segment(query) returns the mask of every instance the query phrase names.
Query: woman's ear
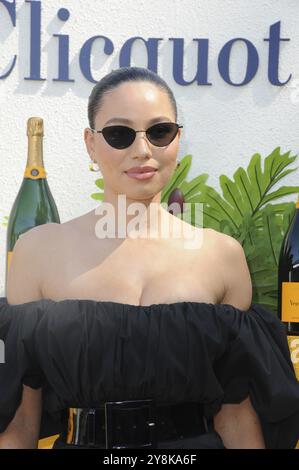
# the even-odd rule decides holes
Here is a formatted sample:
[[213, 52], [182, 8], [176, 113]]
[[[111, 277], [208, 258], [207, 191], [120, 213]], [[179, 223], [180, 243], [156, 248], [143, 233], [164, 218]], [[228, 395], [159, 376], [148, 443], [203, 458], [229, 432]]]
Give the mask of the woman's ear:
[[89, 155], [92, 160], [94, 159], [95, 152], [94, 145], [94, 133], [89, 128], [85, 128], [84, 131], [84, 139], [87, 151]]

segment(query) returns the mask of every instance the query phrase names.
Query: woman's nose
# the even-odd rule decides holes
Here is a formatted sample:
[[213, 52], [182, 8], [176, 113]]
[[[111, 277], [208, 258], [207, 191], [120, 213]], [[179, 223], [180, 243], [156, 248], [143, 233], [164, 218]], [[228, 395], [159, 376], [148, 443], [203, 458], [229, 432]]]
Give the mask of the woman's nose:
[[138, 151], [138, 154], [147, 154], [151, 153], [151, 149], [150, 144], [147, 138], [145, 131], [139, 131], [141, 132], [137, 132], [136, 135], [133, 145], [135, 146], [136, 151]]

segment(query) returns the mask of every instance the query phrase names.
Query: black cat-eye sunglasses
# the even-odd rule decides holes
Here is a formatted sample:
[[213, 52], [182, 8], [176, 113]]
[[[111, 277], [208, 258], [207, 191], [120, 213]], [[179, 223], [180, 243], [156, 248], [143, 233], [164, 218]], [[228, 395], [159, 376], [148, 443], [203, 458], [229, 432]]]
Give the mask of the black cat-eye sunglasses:
[[89, 129], [92, 131], [98, 133], [102, 133], [107, 143], [114, 148], [119, 149], [124, 149], [130, 146], [135, 140], [137, 132], [145, 132], [150, 143], [158, 147], [163, 147], [169, 145], [174, 139], [178, 133], [178, 129], [184, 127], [176, 123], [168, 122], [161, 122], [163, 123], [158, 123], [150, 127], [146, 130], [139, 130], [135, 131], [134, 129], [127, 126], [119, 125], [114, 125], [105, 127], [101, 130]]

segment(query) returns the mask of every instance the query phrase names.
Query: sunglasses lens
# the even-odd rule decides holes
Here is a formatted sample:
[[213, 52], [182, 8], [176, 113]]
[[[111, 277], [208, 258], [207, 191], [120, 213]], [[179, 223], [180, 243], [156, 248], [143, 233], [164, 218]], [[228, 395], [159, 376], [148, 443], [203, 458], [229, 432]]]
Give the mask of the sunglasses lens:
[[[136, 134], [134, 130], [126, 126], [116, 125], [108, 126], [102, 129], [103, 136], [108, 144], [114, 148], [119, 149], [124, 149], [130, 146], [134, 141]], [[146, 131], [147, 139], [154, 145], [160, 147], [166, 146], [170, 144], [173, 140], [177, 134], [178, 130], [178, 125], [175, 123], [166, 122], [164, 123], [155, 124]]]
[[174, 123], [160, 123], [153, 126], [147, 130], [147, 136], [149, 140], [153, 145], [161, 147], [165, 146], [170, 144], [175, 137], [178, 131], [178, 126]]
[[103, 135], [108, 144], [114, 148], [119, 149], [124, 149], [130, 146], [133, 142], [135, 138], [135, 131], [125, 126], [108, 126], [102, 130]]

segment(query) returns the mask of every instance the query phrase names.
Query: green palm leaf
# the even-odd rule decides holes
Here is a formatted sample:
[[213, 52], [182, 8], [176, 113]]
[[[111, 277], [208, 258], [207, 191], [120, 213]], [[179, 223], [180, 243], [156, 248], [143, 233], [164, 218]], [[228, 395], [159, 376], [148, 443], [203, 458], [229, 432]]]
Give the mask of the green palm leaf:
[[90, 195], [92, 196], [91, 197], [95, 200], [103, 200], [104, 196], [104, 193], [94, 193]]
[[[221, 175], [219, 180], [223, 195], [221, 196], [212, 188], [207, 187], [203, 193], [207, 214], [212, 207], [214, 210], [213, 216], [217, 218], [216, 212], [219, 212], [218, 217], [220, 219], [226, 218], [235, 229], [236, 238], [240, 236], [240, 230], [238, 229], [248, 215], [259, 218], [260, 216], [259, 211], [268, 203], [281, 198], [281, 197], [299, 193], [299, 186], [284, 186], [271, 192], [272, 187], [285, 176], [297, 169], [284, 169], [289, 165], [298, 157], [290, 157], [288, 152], [284, 154], [280, 154], [280, 148], [278, 147], [265, 159], [264, 168], [262, 170], [261, 155], [257, 153], [253, 155], [248, 166], [246, 171], [241, 167], [237, 169], [233, 176], [233, 181], [225, 175]], [[208, 217], [203, 220], [209, 220]]]
[[169, 196], [174, 189], [179, 188], [181, 189], [180, 186], [186, 178], [191, 166], [192, 160], [192, 156], [190, 155], [186, 155], [181, 161], [179, 166], [175, 171], [173, 175], [173, 176], [169, 182], [163, 189], [161, 196], [161, 202], [168, 202], [168, 200]]
[[98, 188], [102, 190], [104, 189], [104, 182], [103, 178], [100, 178], [96, 180], [95, 183]]
[[4, 219], [2, 223], [2, 226], [7, 227], [8, 225], [9, 216], [4, 216], [3, 219]]

